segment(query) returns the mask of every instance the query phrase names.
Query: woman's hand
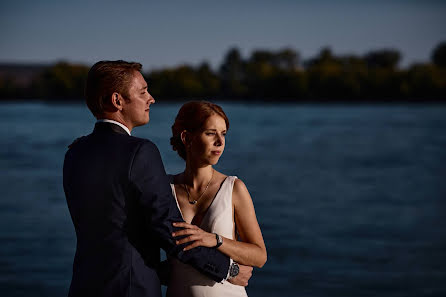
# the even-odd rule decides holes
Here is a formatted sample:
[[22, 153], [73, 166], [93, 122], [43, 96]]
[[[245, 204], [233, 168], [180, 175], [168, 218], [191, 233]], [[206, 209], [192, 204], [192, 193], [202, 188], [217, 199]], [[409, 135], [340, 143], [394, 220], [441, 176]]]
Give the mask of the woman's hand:
[[185, 236], [187, 237], [175, 241], [177, 245], [179, 245], [190, 242], [194, 242], [184, 248], [183, 251], [186, 251], [199, 246], [210, 247], [216, 247], [217, 243], [216, 235], [212, 233], [208, 233], [197, 226], [184, 222], [173, 223], [173, 226], [183, 228], [183, 229], [172, 233], [172, 237]]

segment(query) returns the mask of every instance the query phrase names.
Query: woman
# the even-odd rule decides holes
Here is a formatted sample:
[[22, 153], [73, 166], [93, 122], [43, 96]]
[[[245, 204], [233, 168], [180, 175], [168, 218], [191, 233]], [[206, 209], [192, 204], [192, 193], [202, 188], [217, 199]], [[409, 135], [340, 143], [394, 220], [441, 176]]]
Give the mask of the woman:
[[[213, 103], [202, 101], [187, 102], [182, 106], [172, 127], [171, 143], [175, 151], [186, 161], [185, 171], [172, 177], [172, 191], [185, 222], [175, 223], [175, 226], [185, 228], [172, 234], [177, 240], [177, 244], [189, 243], [183, 250], [193, 249], [198, 246], [214, 247], [238, 263], [249, 266], [261, 267], [265, 264], [267, 257], [266, 249], [250, 195], [244, 183], [235, 176], [228, 176], [213, 169], [213, 165], [217, 164], [225, 148], [225, 138], [229, 125], [228, 119], [221, 107]], [[234, 285], [226, 281], [219, 283], [214, 282], [191, 267], [171, 258], [171, 276], [166, 296], [247, 296], [244, 287]]]

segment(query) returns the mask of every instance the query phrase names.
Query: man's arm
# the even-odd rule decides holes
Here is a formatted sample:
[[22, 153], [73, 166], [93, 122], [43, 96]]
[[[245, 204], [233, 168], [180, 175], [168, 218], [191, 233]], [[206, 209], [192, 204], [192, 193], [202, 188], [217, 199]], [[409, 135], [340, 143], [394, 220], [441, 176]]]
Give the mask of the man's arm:
[[183, 252], [183, 245], [176, 245], [171, 233], [180, 230], [174, 227], [171, 223], [183, 221], [170, 188], [169, 183], [161, 158], [159, 151], [155, 145], [149, 141], [145, 141], [140, 146], [134, 156], [129, 174], [129, 178], [131, 182], [135, 187], [140, 197], [140, 201], [145, 210], [150, 230], [157, 236], [166, 254], [176, 257], [181, 261], [192, 266], [212, 279], [218, 282], [226, 278], [228, 273], [230, 259], [221, 253], [217, 249], [201, 247]]

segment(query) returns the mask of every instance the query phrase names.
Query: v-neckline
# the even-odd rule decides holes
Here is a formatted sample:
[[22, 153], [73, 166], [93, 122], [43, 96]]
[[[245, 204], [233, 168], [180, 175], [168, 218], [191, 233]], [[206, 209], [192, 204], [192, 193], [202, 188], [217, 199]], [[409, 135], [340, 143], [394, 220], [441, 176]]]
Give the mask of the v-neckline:
[[[228, 179], [229, 177], [228, 175], [223, 181], [220, 186], [213, 198], [211, 202], [207, 208], [201, 220], [200, 225], [196, 225], [200, 227], [202, 227], [201, 226], [205, 219], [208, 214], [209, 211], [217, 197], [220, 194], [221, 190]], [[174, 196], [178, 209], [180, 212], [182, 218], [186, 223], [186, 220], [185, 220], [181, 209], [179, 204], [176, 192], [175, 185], [176, 184], [172, 184], [173, 188], [173, 192]], [[191, 225], [193, 221], [197, 214], [195, 214], [190, 223]]]

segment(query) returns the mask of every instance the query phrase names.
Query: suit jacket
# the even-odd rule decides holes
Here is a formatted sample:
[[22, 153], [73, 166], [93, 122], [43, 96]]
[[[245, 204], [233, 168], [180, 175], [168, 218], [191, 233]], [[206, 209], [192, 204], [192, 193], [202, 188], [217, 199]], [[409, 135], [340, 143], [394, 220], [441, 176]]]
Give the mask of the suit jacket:
[[183, 221], [172, 194], [159, 151], [151, 141], [130, 136], [120, 127], [112, 123], [97, 123], [92, 134], [80, 138], [71, 145], [65, 156], [63, 172], [63, 184], [68, 206], [75, 229], [77, 240], [76, 251], [73, 266], [73, 273], [69, 296], [96, 296], [161, 296], [160, 282], [156, 272], [160, 259], [160, 246], [169, 254], [192, 266], [215, 281], [220, 281], [226, 277], [229, 265], [229, 258], [214, 249], [199, 247], [186, 252], [181, 251], [184, 246], [177, 246], [171, 234], [174, 230], [172, 222]]

